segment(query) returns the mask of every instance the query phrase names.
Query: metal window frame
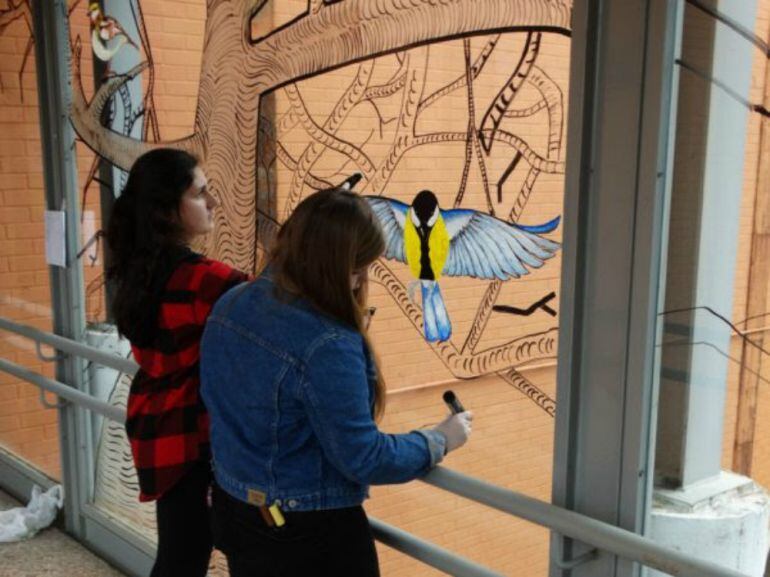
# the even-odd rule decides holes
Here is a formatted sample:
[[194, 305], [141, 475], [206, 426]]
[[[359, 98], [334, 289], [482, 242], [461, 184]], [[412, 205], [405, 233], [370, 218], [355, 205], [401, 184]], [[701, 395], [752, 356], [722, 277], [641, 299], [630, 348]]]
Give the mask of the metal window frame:
[[[682, 0], [629, 3], [624, 0], [576, 0], [573, 10], [573, 26], [562, 283], [553, 502], [638, 533], [644, 530], [651, 484], [652, 421], [655, 389], [651, 372], [653, 349], [661, 230], [665, 209], [665, 183], [670, 95], [677, 15]], [[68, 119], [70, 87], [66, 1], [33, 2], [48, 207], [61, 209], [66, 202], [68, 239], [67, 261], [74, 264], [78, 233], [74, 135]], [[64, 481], [74, 489], [67, 497], [67, 530], [108, 555], [133, 574], [141, 574], [149, 558], [88, 506], [90, 482], [81, 472], [92, 471], [89, 422], [85, 411], [70, 405], [60, 410]], [[79, 266], [51, 270], [56, 333], [79, 341], [85, 332], [82, 272]], [[573, 577], [639, 574], [635, 564], [605, 553], [568, 571]], [[57, 362], [57, 379], [83, 391], [83, 362], [73, 356]], [[555, 535], [551, 575], [565, 575], [556, 553], [578, 558], [585, 549]], [[615, 364], [610, 371], [600, 355], [618, 345]], [[622, 110], [639, 110], [617, 123]], [[623, 154], [631, 141], [636, 154]], [[614, 217], [619, 214], [626, 220], [619, 226]]]
[[[666, 221], [670, 159], [670, 126], [674, 103], [674, 56], [681, 36], [681, 1], [588, 0], [574, 4], [566, 185], [565, 189], [564, 236], [553, 490], [553, 503], [642, 535], [647, 525], [652, 487], [657, 382], [654, 373], [661, 250]], [[638, 576], [641, 570], [637, 564], [605, 552], [579, 566], [566, 570], [551, 562], [551, 577]], [[563, 550], [571, 558], [585, 554], [587, 545], [552, 535], [552, 560]]]
[[[49, 266], [54, 333], [77, 340], [85, 333], [84, 284], [82, 271], [77, 262], [77, 251], [79, 232], [75, 136], [68, 117], [71, 89], [69, 62], [69, 35], [67, 25], [67, 3], [63, 0], [32, 2], [38, 89], [41, 141], [43, 156], [46, 205], [47, 210], [61, 210], [65, 212], [66, 239], [66, 268]], [[90, 471], [93, 463], [90, 439], [82, 434], [88, 430], [87, 415], [74, 405], [68, 405], [58, 410], [63, 482], [68, 489], [65, 493], [65, 527], [75, 535], [82, 535], [84, 528], [80, 504], [87, 500], [87, 487], [78, 471]], [[56, 361], [56, 378], [82, 391], [84, 386], [83, 375], [85, 367], [83, 360], [77, 357], [66, 357]]]
[[56, 481], [38, 470], [32, 465], [0, 446], [0, 479], [2, 483], [2, 489], [21, 502], [26, 502], [30, 497], [32, 487], [37, 484], [45, 491], [56, 485]]

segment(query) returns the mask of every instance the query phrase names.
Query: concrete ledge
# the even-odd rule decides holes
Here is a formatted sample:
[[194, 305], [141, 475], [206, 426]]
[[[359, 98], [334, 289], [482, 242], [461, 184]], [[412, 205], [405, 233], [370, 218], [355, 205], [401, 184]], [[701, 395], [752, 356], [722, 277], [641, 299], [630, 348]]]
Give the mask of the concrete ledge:
[[[768, 523], [770, 519], [770, 498], [765, 490], [749, 478], [723, 471], [718, 475], [679, 490], [654, 490], [649, 536], [656, 541], [678, 550], [741, 572], [754, 577], [763, 577], [768, 550]], [[649, 577], [658, 577], [666, 574], [650, 570]]]

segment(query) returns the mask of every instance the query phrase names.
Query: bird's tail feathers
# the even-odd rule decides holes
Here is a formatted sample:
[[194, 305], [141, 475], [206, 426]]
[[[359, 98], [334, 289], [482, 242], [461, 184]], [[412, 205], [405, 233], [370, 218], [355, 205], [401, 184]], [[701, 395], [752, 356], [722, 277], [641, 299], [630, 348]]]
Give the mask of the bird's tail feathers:
[[445, 304], [442, 297], [438, 283], [435, 281], [421, 281], [423, 308], [423, 322], [425, 339], [429, 342], [440, 342], [448, 340], [451, 336], [452, 332], [451, 324]]

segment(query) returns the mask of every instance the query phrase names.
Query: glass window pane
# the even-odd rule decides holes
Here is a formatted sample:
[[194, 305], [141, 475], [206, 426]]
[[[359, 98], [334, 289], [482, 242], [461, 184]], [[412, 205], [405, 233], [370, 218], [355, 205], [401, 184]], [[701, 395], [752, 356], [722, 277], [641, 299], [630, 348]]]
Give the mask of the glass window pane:
[[[659, 321], [659, 360], [660, 398], [658, 406], [655, 501], [651, 510], [653, 538], [697, 556], [751, 574], [762, 574], [765, 562], [767, 502], [759, 486], [767, 486], [769, 465], [764, 431], [768, 389], [766, 331], [768, 327], [768, 232], [770, 136], [766, 110], [770, 85], [767, 55], [759, 47], [768, 40], [770, 3], [762, 0], [742, 3], [719, 2], [717, 12], [688, 3], [684, 12], [681, 53], [678, 69], [678, 96], [669, 222]], [[698, 530], [707, 536], [700, 540], [691, 539]], [[719, 525], [723, 535], [717, 540], [715, 526]]]
[[[53, 330], [49, 274], [44, 251], [44, 221], [45, 201], [31, 13], [29, 2], [23, 1], [10, 4], [8, 15], [14, 15], [0, 29], [0, 316], [47, 331]], [[0, 370], [0, 446], [56, 479], [61, 477], [57, 410], [43, 407], [39, 400], [39, 389]], [[0, 335], [0, 357], [52, 378], [54, 374], [54, 364], [38, 359], [33, 341], [2, 331]], [[53, 352], [44, 346], [43, 352], [50, 356]], [[57, 399], [49, 395], [48, 400], [54, 404]]]
[[[440, 286], [451, 323], [452, 338], [444, 343], [428, 343], [423, 325], [420, 283], [407, 265], [384, 259], [372, 268], [371, 303], [378, 308], [371, 329], [388, 385], [388, 406], [382, 428], [396, 433], [439, 422], [448, 412], [440, 397], [450, 387], [475, 415], [475, 433], [467, 448], [449, 457], [446, 466], [547, 501], [551, 496], [561, 255], [556, 245], [561, 239], [570, 43], [568, 34], [524, 30], [434, 42], [400, 51], [366, 55], [361, 61], [292, 81], [259, 98], [258, 122], [245, 69], [224, 57], [216, 40], [228, 32], [222, 20], [204, 44], [207, 9], [203, 0], [106, 2], [105, 9], [140, 49], [125, 43], [110, 61], [108, 73], [119, 74], [146, 60], [149, 67], [117, 95], [108, 112], [114, 130], [144, 141], [170, 141], [203, 130], [209, 139], [203, 160], [212, 192], [220, 201], [216, 232], [197, 248], [252, 273], [261, 265], [272, 234], [300, 200], [318, 189], [339, 184], [357, 170], [365, 176], [356, 191], [410, 203], [422, 189], [431, 189], [442, 209], [471, 209], [502, 220], [496, 226], [522, 225], [552, 248], [553, 258], [521, 264], [503, 236], [477, 239], [476, 254], [440, 276]], [[546, 574], [550, 536], [542, 529], [417, 482], [401, 486], [375, 487], [366, 508], [374, 516], [506, 574]], [[154, 506], [137, 504], [137, 483], [123, 426], [95, 418], [93, 434], [97, 468], [93, 490], [93, 504], [144, 535], [153, 534]], [[96, 161], [88, 146], [78, 143], [84, 243], [104, 224], [109, 202], [120, 192], [125, 176]], [[103, 247], [92, 246], [84, 259], [90, 339], [101, 341], [97, 333], [110, 319], [105, 297]], [[307, 12], [306, 0], [266, 2], [252, 21], [251, 37], [257, 39], [288, 26]], [[105, 68], [95, 74], [86, 5], [81, 5], [70, 15], [71, 36], [83, 43], [80, 72], [88, 99]], [[124, 407], [131, 379], [91, 368], [91, 392]], [[383, 574], [433, 575], [437, 572], [395, 551], [379, 547]], [[138, 116], [133, 126], [120, 125], [128, 104]], [[234, 109], [239, 125], [228, 124]], [[230, 102], [224, 115], [220, 103]]]

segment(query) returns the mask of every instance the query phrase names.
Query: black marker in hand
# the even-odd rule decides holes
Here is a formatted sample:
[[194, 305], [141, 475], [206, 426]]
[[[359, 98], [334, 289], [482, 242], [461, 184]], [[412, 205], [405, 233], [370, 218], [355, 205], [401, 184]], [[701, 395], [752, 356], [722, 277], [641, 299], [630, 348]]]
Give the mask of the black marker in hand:
[[460, 447], [466, 443], [471, 432], [472, 414], [466, 411], [453, 391], [448, 390], [443, 393], [443, 399], [451, 411], [451, 415], [448, 416], [433, 429], [443, 434], [446, 442], [444, 452], [445, 455], [449, 452]]
[[443, 393], [443, 399], [450, 409], [453, 414], [457, 414], [466, 411], [455, 394], [452, 390], [448, 390]]

